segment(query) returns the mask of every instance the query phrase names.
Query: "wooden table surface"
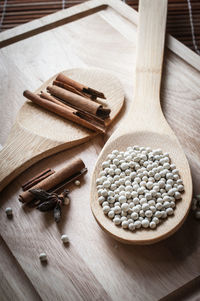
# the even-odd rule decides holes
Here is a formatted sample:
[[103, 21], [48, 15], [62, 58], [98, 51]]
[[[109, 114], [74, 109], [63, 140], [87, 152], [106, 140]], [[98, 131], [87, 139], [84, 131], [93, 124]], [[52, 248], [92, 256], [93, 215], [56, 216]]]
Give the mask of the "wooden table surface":
[[[124, 245], [112, 239], [99, 228], [92, 215], [89, 202], [90, 181], [95, 161], [102, 147], [109, 136], [123, 120], [129, 108], [133, 93], [133, 79], [137, 14], [120, 2], [109, 0], [107, 8], [83, 18], [76, 17], [74, 21], [41, 33], [24, 39], [16, 43], [11, 43], [0, 50], [0, 76], [2, 101], [0, 127], [0, 143], [4, 143], [19, 108], [23, 104], [22, 91], [27, 88], [34, 90], [43, 82], [59, 71], [76, 67], [100, 67], [111, 71], [120, 79], [126, 93], [126, 104], [118, 119], [105, 137], [98, 136], [89, 142], [44, 159], [30, 168], [9, 185], [1, 194], [0, 221], [0, 296], [0, 300], [126, 300], [171, 300], [175, 298], [193, 300], [199, 297], [197, 289], [195, 295], [187, 296], [183, 288], [190, 284], [199, 285], [200, 263], [200, 225], [191, 214], [178, 232], [166, 240], [151, 246], [132, 246]], [[199, 98], [200, 61], [198, 57], [168, 36], [167, 43], [169, 48], [165, 54], [164, 72], [161, 96], [163, 110], [168, 121], [179, 138], [189, 160], [192, 172], [195, 193], [199, 192], [199, 160], [200, 156], [199, 143]], [[65, 165], [68, 160], [76, 156], [82, 158], [88, 168], [88, 173], [81, 182], [80, 189], [71, 185], [71, 203], [69, 207], [65, 207], [62, 222], [56, 226], [50, 213], [44, 214], [20, 204], [17, 199], [21, 183], [47, 166], [58, 169]], [[27, 32], [35, 26], [49, 24], [60, 18], [66, 18], [84, 9], [98, 6], [102, 1], [97, 0], [52, 16], [51, 19], [46, 18], [10, 33], [6, 36], [11, 38], [13, 34], [20, 35], [20, 30]], [[44, 250], [48, 256], [48, 264], [42, 266], [37, 256]], [[5, 209], [8, 205], [13, 208], [14, 218], [10, 221], [5, 214]], [[63, 233], [69, 234], [70, 242], [69, 246], [64, 246], [60, 238]], [[0, 40], [5, 39], [2, 33]]]

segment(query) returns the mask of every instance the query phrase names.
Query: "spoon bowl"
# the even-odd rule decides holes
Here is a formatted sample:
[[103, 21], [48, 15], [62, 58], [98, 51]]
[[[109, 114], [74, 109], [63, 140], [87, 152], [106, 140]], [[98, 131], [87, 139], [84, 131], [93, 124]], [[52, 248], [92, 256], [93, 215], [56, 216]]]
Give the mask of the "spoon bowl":
[[[91, 208], [94, 216], [100, 227], [114, 238], [124, 243], [131, 244], [151, 244], [166, 238], [172, 234], [181, 226], [185, 219], [190, 208], [190, 202], [192, 195], [192, 185], [189, 165], [184, 153], [175, 135], [168, 135], [171, 130], [169, 127], [169, 132], [163, 133], [141, 131], [121, 134], [121, 131], [115, 133], [104, 147], [101, 152], [95, 167], [91, 185], [92, 188], [91, 193]], [[98, 197], [97, 194], [96, 183], [101, 167], [102, 162], [106, 160], [108, 154], [112, 152], [115, 148], [120, 151], [125, 151], [128, 146], [132, 146], [135, 145], [147, 147], [148, 146], [155, 150], [162, 146], [162, 151], [169, 153], [172, 163], [175, 163], [185, 187], [185, 191], [182, 195], [182, 199], [180, 201], [176, 201], [176, 207], [174, 216], [170, 216], [165, 220], [155, 229], [138, 229], [134, 232], [129, 231], [115, 225], [103, 212], [102, 208], [97, 201]]]
[[[134, 97], [132, 106], [121, 127], [116, 130], [116, 131], [107, 142], [101, 152], [95, 167], [91, 185], [91, 208], [95, 218], [103, 230], [119, 241], [129, 244], [151, 244], [159, 241], [173, 234], [183, 223], [188, 213], [190, 207], [192, 195], [192, 183], [189, 165], [184, 153], [179, 142], [174, 133], [168, 124], [162, 112], [160, 104], [160, 88], [164, 47], [165, 34], [167, 10], [167, 0], [140, 0], [139, 7], [139, 20], [136, 59]], [[112, 220], [105, 216], [102, 209], [97, 200], [96, 178], [98, 178], [102, 163], [113, 150], [125, 151], [127, 147], [136, 145], [143, 147], [149, 147], [152, 149], [161, 149], [163, 153], [168, 152], [172, 163], [175, 164], [183, 181], [185, 191], [182, 195], [182, 199], [176, 202], [176, 207], [174, 216], [170, 216], [161, 223], [159, 223], [156, 229], [136, 229], [136, 231], [132, 232], [115, 225]]]

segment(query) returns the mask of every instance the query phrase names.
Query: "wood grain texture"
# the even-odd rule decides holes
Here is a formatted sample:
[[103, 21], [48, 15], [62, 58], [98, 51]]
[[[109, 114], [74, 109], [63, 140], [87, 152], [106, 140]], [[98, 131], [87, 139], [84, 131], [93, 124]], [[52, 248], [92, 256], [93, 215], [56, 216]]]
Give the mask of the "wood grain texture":
[[[126, 92], [125, 107], [105, 138], [96, 137], [91, 141], [66, 151], [42, 160], [25, 171], [1, 193], [0, 232], [7, 245], [40, 296], [42, 300], [72, 300], [71, 296], [81, 300], [90, 300], [90, 291], [94, 300], [101, 293], [105, 300], [158, 300], [199, 275], [200, 271], [200, 224], [190, 215], [180, 229], [172, 236], [164, 241], [151, 246], [128, 246], [117, 242], [102, 231], [93, 218], [89, 203], [89, 191], [91, 175], [98, 155], [108, 137], [121, 124], [125, 124], [125, 117], [130, 108], [133, 98], [133, 78], [136, 42], [137, 14], [121, 2], [115, 1], [116, 9], [110, 7], [86, 17], [42, 33], [0, 49], [1, 84], [2, 99], [5, 99], [7, 104], [1, 112], [1, 130], [0, 142], [4, 143], [19, 108], [23, 102], [21, 96], [24, 89], [24, 82], [33, 91], [54, 74], [67, 69], [81, 67], [99, 67], [110, 71], [120, 79]], [[180, 44], [175, 43], [173, 47], [181, 51], [181, 57], [170, 50], [165, 52], [164, 71], [161, 93], [161, 104], [166, 118], [178, 137], [187, 156], [192, 170], [194, 193], [200, 193], [199, 186], [200, 171], [199, 128], [200, 93], [199, 84], [200, 75], [199, 70], [200, 62], [197, 56]], [[27, 178], [32, 177], [47, 166], [58, 169], [65, 165], [68, 160], [76, 156], [82, 158], [89, 170], [80, 188], [71, 187], [71, 205], [64, 210], [62, 223], [57, 227], [54, 223], [51, 214], [42, 214], [37, 211], [20, 206], [17, 200], [21, 185]], [[49, 259], [48, 266], [41, 266], [37, 256], [42, 251], [46, 251]], [[59, 236], [64, 233], [69, 234], [71, 245], [68, 250], [61, 243]], [[13, 222], [6, 220], [4, 209], [10, 205], [15, 213]], [[82, 9], [88, 9], [89, 1]], [[46, 20], [39, 20], [39, 24], [44, 24]], [[4, 291], [0, 282], [0, 292]], [[63, 10], [63, 15], [68, 14]]]
[[12, 300], [20, 301], [24, 301], [28, 300], [33, 301], [41, 301], [40, 297], [29, 280], [20, 266], [12, 254], [4, 241], [0, 235], [0, 255], [1, 259], [0, 270], [0, 276], [1, 282], [0, 286], [1, 290], [1, 301], [14, 301]]
[[161, 301], [174, 301], [178, 300], [187, 301], [197, 301], [199, 300], [200, 292], [200, 276], [190, 281], [186, 284], [160, 300]]
[[[95, 300], [101, 293], [103, 300], [119, 300], [123, 298], [131, 301], [134, 295], [135, 300], [157, 300], [176, 289], [199, 274], [199, 255], [200, 247], [198, 222], [191, 216], [180, 230], [169, 239], [152, 246], [128, 246], [117, 242], [102, 231], [95, 221], [90, 210], [89, 195], [90, 178], [93, 170], [93, 164], [97, 157], [102, 141], [99, 137], [90, 142], [74, 148], [72, 152], [68, 150], [41, 161], [24, 173], [13, 182], [12, 189], [5, 189], [1, 196], [3, 201], [0, 212], [0, 224], [2, 237], [6, 240], [8, 246], [43, 300]], [[27, 177], [35, 174], [47, 165], [58, 168], [64, 166], [67, 160], [79, 155], [84, 161], [89, 170], [82, 183], [80, 188], [70, 187], [71, 205], [64, 208], [62, 223], [57, 226], [54, 222], [51, 213], [44, 214], [20, 205], [16, 199], [19, 192], [19, 184], [24, 181]], [[48, 266], [41, 266], [38, 257], [41, 251], [46, 251], [48, 258]], [[8, 206], [12, 206], [14, 214], [14, 221], [7, 220], [4, 210]], [[63, 246], [60, 238], [63, 233], [69, 234], [70, 242], [70, 248]]]
[[[87, 141], [97, 134], [93, 131], [88, 129], [70, 121], [65, 119], [38, 106], [29, 101], [25, 101], [18, 114], [14, 125], [3, 148], [0, 153], [0, 168], [1, 172], [0, 179], [0, 191], [13, 180], [16, 176], [36, 162], [45, 157]], [[111, 110], [110, 116], [110, 120], [106, 122], [107, 126], [114, 120], [119, 113], [123, 105], [124, 99], [124, 93], [120, 81], [114, 76], [112, 74], [100, 69], [89, 68], [87, 69], [74, 69], [62, 72], [69, 77], [96, 89], [103, 91], [107, 98], [107, 101], [98, 100], [98, 102]], [[36, 92], [45, 91], [46, 87], [52, 84], [57, 75], [55, 75], [45, 82]], [[6, 106], [6, 102], [4, 102], [2, 106]]]

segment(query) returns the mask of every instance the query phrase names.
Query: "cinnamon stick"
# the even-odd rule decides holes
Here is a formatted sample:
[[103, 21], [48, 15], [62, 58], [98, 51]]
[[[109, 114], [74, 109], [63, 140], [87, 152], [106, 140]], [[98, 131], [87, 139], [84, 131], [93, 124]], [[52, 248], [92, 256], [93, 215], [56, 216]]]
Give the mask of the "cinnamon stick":
[[34, 177], [27, 181], [26, 183], [22, 184], [22, 190], [25, 191], [29, 189], [38, 183], [51, 175], [55, 173], [55, 170], [52, 170], [48, 168], [49, 169], [45, 169], [45, 170], [38, 174]]
[[65, 187], [65, 186], [73, 181], [73, 182], [77, 179], [78, 179], [82, 176], [88, 171], [87, 168], [83, 168], [82, 170], [69, 178], [65, 181], [61, 183], [59, 183], [59, 185], [52, 190], [49, 191], [56, 193], [55, 192], [59, 191]]
[[[75, 159], [68, 163], [67, 166], [60, 170], [56, 172], [47, 178], [32, 187], [32, 189], [43, 189], [47, 191], [61, 183], [65, 180], [78, 173], [83, 169], [85, 168], [85, 166], [82, 160], [78, 158], [79, 159]], [[26, 203], [32, 201], [34, 198], [33, 194], [32, 194], [28, 191], [24, 191], [26, 192], [22, 192], [19, 196], [19, 201], [23, 203]]]
[[55, 103], [55, 99], [54, 98], [54, 102], [43, 98], [27, 90], [23, 93], [24, 96], [33, 102], [46, 109], [64, 118], [74, 122], [85, 127], [104, 134], [106, 130], [105, 126], [99, 125], [91, 120], [89, 121], [88, 121], [82, 117], [84, 116], [79, 116], [77, 110], [74, 109], [67, 106], [63, 106], [59, 103], [60, 104]]
[[89, 98], [93, 100], [97, 99], [95, 98], [97, 97], [93, 98], [95, 97], [88, 94], [78, 90], [74, 87], [69, 85], [66, 83], [55, 80], [54, 82], [53, 80], [53, 85], [56, 85], [57, 86], [65, 89], [81, 96]]
[[59, 81], [64, 83], [73, 87], [77, 90], [81, 92], [82, 92], [86, 93], [94, 97], [97, 97], [101, 98], [106, 99], [105, 95], [103, 93], [88, 87], [75, 81], [71, 79], [65, 75], [61, 73], [56, 77], [56, 81]]
[[66, 108], [66, 104], [62, 102], [59, 100], [58, 100], [50, 95], [51, 94], [46, 93], [42, 91], [41, 92], [39, 96], [44, 99], [48, 100], [62, 106]]
[[[90, 122], [95, 122], [96, 120], [97, 124], [99, 124], [105, 126], [105, 124], [103, 120], [102, 119], [104, 118], [100, 118], [94, 115], [90, 114], [87, 112], [81, 110], [75, 111], [77, 110], [74, 110], [75, 114], [80, 117], [81, 117]], [[45, 99], [53, 102], [66, 108], [69, 108], [70, 111], [71, 107], [67, 106], [68, 105], [61, 100], [54, 97], [53, 97], [47, 93], [46, 93], [42, 91], [41, 90], [41, 94], [39, 96]]]
[[64, 101], [75, 109], [84, 111], [89, 113], [95, 116], [95, 115], [104, 119], [108, 117], [110, 113], [110, 109], [106, 109], [100, 104], [93, 102], [90, 101], [84, 97], [81, 96], [61, 88], [57, 86], [47, 86], [47, 91], [54, 96]]
[[92, 102], [85, 98], [81, 96], [61, 88], [57, 86], [48, 86], [47, 89], [48, 92], [54, 96], [59, 98], [60, 99], [61, 99], [73, 107], [77, 109], [80, 109], [94, 115], [96, 115], [97, 111], [102, 105], [98, 104], [99, 103]]

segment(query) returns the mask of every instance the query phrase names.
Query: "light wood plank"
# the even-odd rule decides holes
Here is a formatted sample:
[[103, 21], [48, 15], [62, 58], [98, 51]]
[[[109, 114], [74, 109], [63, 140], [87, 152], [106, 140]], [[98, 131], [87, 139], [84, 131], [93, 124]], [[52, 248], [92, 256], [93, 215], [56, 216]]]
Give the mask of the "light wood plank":
[[1, 259], [0, 272], [0, 277], [1, 281], [0, 283], [1, 301], [14, 301], [12, 300], [20, 301], [24, 301], [28, 300], [33, 301], [40, 301], [42, 300], [38, 294], [20, 266], [16, 260], [13, 256], [8, 247], [0, 235], [0, 255]]
[[[33, 90], [52, 75], [64, 69], [82, 66], [99, 67], [109, 70], [121, 80], [126, 92], [126, 104], [118, 120], [113, 126], [107, 137], [103, 138], [97, 137], [94, 141], [45, 159], [33, 166], [10, 184], [1, 195], [0, 232], [19, 263], [43, 300], [56, 300], [55, 294], [65, 301], [70, 295], [78, 299], [89, 297], [91, 290], [93, 299], [102, 293], [104, 300], [110, 299], [115, 300], [148, 300], [157, 300], [199, 275], [200, 269], [199, 263], [200, 259], [199, 223], [190, 216], [180, 230], [169, 239], [153, 246], [126, 246], [118, 243], [103, 233], [94, 220], [89, 205], [89, 186], [91, 174], [98, 154], [107, 138], [118, 125], [123, 124], [124, 118], [130, 107], [133, 96], [133, 78], [135, 51], [135, 36], [136, 28], [122, 10], [120, 15], [110, 7], [98, 13], [43, 33], [1, 49], [1, 61], [5, 67], [1, 73], [1, 80], [5, 75], [2, 97], [6, 105], [1, 116], [1, 126], [2, 130], [1, 143], [5, 140], [11, 125], [10, 118], [15, 118], [16, 111], [24, 101], [20, 96], [24, 86], [23, 81]], [[200, 162], [199, 137], [200, 121], [199, 123], [200, 97], [197, 83], [200, 77], [199, 72], [171, 52], [167, 52], [161, 96], [164, 113], [168, 121], [177, 135], [188, 157], [192, 170], [195, 193], [199, 193]], [[89, 169], [82, 186], [71, 193], [72, 202], [70, 208], [65, 208], [63, 223], [57, 228], [52, 219], [51, 214], [43, 215], [36, 210], [23, 210], [17, 200], [20, 184], [47, 166], [59, 168], [74, 156], [81, 157]], [[40, 265], [37, 254], [44, 249], [49, 255], [49, 264], [47, 269]], [[59, 240], [62, 233], [67, 233], [70, 237], [72, 248], [65, 249]], [[14, 223], [8, 223], [3, 210], [8, 206], [12, 206], [14, 213]], [[9, 89], [11, 77], [14, 89]], [[81, 288], [82, 294], [77, 293], [77, 287]], [[55, 285], [55, 279], [59, 279], [59, 286]], [[85, 290], [89, 285], [88, 294]], [[92, 287], [90, 281], [95, 281]], [[132, 19], [133, 13], [128, 16]], [[76, 271], [81, 267], [80, 273]], [[92, 290], [97, 290], [96, 295]]]

